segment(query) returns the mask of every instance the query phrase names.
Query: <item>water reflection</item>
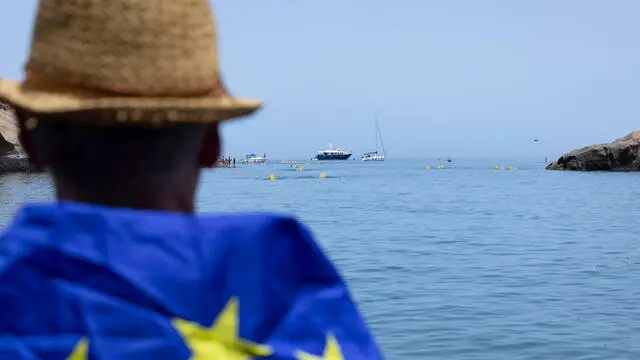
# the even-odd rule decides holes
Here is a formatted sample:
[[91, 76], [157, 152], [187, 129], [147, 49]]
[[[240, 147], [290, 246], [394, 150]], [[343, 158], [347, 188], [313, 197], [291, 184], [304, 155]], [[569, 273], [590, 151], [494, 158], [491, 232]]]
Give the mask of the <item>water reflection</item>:
[[20, 206], [26, 202], [34, 202], [47, 201], [53, 199], [54, 190], [50, 176], [41, 173], [35, 174], [18, 173], [14, 174], [6, 174], [0, 175], [0, 228], [6, 227], [10, 223], [11, 219]]

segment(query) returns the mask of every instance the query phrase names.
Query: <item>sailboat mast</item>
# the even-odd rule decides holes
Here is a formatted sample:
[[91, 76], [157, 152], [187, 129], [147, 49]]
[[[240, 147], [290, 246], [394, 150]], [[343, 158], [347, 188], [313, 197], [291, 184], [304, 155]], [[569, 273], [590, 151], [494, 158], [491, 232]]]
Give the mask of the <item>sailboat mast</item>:
[[374, 119], [374, 134], [375, 140], [374, 138], [375, 150], [377, 153], [378, 149], [378, 141], [377, 124], [377, 115]]
[[[375, 123], [376, 127], [376, 134], [377, 132], [376, 145], [378, 140], [379, 139], [381, 147], [382, 147], [383, 154], [386, 158], [386, 153], [383, 142], [381, 134], [379, 128], [377, 118], [376, 119]], [[376, 147], [377, 149], [377, 144]]]

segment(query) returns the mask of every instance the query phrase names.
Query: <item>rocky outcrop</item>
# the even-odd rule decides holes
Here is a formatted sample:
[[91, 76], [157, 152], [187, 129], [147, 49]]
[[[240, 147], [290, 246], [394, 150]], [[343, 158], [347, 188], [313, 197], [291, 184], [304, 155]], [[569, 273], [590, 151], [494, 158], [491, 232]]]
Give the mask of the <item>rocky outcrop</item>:
[[15, 151], [18, 144], [18, 130], [15, 115], [13, 109], [7, 104], [0, 101], [0, 156]]
[[0, 156], [0, 174], [4, 173], [27, 172], [37, 172], [38, 170], [32, 166], [27, 157], [11, 154], [13, 155], [6, 155]]
[[22, 153], [18, 139], [18, 129], [14, 111], [9, 105], [0, 101], [0, 173], [19, 172], [31, 172], [36, 170], [30, 163], [28, 157]]
[[628, 135], [615, 141], [610, 143], [593, 145], [574, 150], [560, 157], [557, 161], [550, 164], [546, 169], [551, 170], [599, 171], [640, 171], [640, 131], [634, 131]]

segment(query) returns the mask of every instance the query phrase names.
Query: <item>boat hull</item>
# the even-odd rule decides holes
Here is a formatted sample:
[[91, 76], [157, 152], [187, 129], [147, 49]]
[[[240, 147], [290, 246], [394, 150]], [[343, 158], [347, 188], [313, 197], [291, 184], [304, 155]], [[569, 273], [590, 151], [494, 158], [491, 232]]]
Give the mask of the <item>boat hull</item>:
[[261, 164], [266, 162], [268, 160], [265, 158], [250, 158], [252, 159], [241, 160], [241, 163], [252, 164]]
[[363, 161], [383, 161], [385, 160], [385, 156], [381, 155], [376, 155], [372, 156], [364, 156], [360, 159]]
[[317, 154], [315, 158], [315, 160], [346, 160], [350, 158], [352, 154]]

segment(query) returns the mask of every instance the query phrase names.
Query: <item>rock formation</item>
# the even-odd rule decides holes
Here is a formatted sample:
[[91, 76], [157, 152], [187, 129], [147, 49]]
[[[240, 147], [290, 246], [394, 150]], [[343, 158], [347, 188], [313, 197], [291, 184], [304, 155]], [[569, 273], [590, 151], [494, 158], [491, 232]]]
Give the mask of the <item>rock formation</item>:
[[0, 173], [15, 172], [29, 172], [35, 170], [30, 164], [28, 158], [21, 151], [18, 139], [18, 130], [14, 110], [7, 104], [0, 101]]
[[635, 131], [624, 137], [616, 140], [614, 142], [589, 146], [574, 150], [562, 156], [555, 162], [548, 165], [547, 170], [566, 170], [589, 171], [640, 171], [640, 131]]
[[7, 104], [0, 101], [0, 156], [14, 151], [18, 142], [18, 130], [14, 113], [12, 108]]

